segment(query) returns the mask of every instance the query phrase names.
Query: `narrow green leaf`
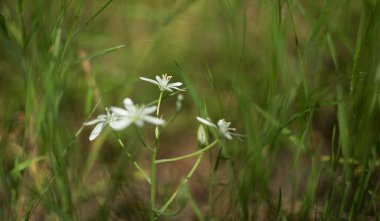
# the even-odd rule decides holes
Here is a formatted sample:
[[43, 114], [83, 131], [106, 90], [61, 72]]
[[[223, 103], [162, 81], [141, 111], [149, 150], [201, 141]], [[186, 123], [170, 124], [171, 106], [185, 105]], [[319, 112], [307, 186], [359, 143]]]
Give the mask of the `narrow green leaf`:
[[16, 178], [20, 176], [20, 172], [21, 172], [30, 166], [32, 163], [41, 161], [45, 159], [45, 157], [41, 156], [39, 157], [38, 157], [24, 161], [16, 165], [11, 171], [11, 175]]

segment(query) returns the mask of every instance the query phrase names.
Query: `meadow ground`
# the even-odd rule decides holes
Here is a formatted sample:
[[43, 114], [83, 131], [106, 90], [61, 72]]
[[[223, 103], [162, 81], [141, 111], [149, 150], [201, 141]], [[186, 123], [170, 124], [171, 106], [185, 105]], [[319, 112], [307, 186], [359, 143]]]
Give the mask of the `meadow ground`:
[[[47, 0], [2, 0], [0, 4], [0, 220], [301, 220], [380, 220], [380, 175], [379, 171], [380, 117], [380, 0], [336, 0], [314, 1], [290, 0], [213, 0], [148, 1], [144, 0], [53, 1]], [[82, 124], [106, 112], [106, 107], [121, 106], [128, 96], [137, 104], [157, 105], [160, 109], [140, 111], [147, 107], [136, 106], [121, 118], [114, 109], [102, 120], [89, 127]], [[151, 82], [146, 82], [138, 77], [153, 79], [166, 73], [172, 76], [171, 82], [182, 82], [184, 91], [163, 91]], [[90, 142], [89, 136], [100, 122], [106, 124], [98, 137]], [[119, 120], [130, 121], [130, 125], [122, 130], [114, 130]], [[229, 138], [228, 125], [243, 136]], [[215, 125], [219, 119], [225, 119], [232, 124]], [[210, 119], [214, 124], [196, 119], [197, 116]], [[161, 125], [161, 116], [166, 123]]]

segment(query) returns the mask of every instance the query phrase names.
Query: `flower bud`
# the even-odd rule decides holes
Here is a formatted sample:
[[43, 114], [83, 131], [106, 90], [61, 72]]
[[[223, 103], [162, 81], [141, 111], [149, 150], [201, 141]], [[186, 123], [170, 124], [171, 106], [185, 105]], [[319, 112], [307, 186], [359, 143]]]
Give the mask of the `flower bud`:
[[199, 125], [197, 132], [197, 139], [200, 145], [202, 146], [206, 146], [208, 143], [208, 137], [206, 132], [203, 126], [201, 125]]
[[183, 107], [183, 103], [184, 97], [182, 94], [178, 94], [177, 96], [176, 105], [176, 111], [179, 112], [181, 111]]
[[160, 127], [156, 126], [155, 131], [155, 136], [156, 140], [159, 140], [160, 136], [160, 133], [159, 128]]

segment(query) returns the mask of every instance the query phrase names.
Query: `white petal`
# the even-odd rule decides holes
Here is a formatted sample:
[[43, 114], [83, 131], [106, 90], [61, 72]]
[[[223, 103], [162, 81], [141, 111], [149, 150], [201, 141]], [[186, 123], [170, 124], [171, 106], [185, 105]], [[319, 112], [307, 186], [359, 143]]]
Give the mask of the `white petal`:
[[95, 119], [85, 122], [83, 122], [83, 125], [87, 126], [95, 124], [102, 122], [105, 122], [105, 120], [101, 118], [97, 117], [99, 118]]
[[218, 119], [217, 125], [220, 127], [224, 127], [228, 128], [230, 124], [230, 123], [225, 121], [224, 119], [220, 119], [219, 121]]
[[177, 87], [182, 85], [182, 83], [180, 82], [174, 82], [176, 83], [171, 83], [167, 85], [170, 87]]
[[130, 113], [126, 110], [118, 107], [110, 107], [110, 109], [114, 114], [124, 116], [129, 114]]
[[144, 122], [142, 118], [137, 119], [134, 123], [138, 126], [141, 127], [144, 125]]
[[155, 112], [157, 108], [157, 106], [152, 106], [144, 108], [141, 112], [143, 115], [151, 114]]
[[236, 133], [230, 133], [231, 135], [235, 137], [241, 141], [242, 141], [242, 137], [244, 137], [244, 135]]
[[171, 92], [172, 92], [174, 91], [170, 88], [166, 86], [165, 85], [164, 90]]
[[132, 122], [130, 118], [126, 117], [123, 117], [117, 120], [112, 121], [109, 123], [111, 128], [113, 128], [115, 130], [120, 130], [124, 129], [129, 126]]
[[150, 116], [144, 116], [143, 119], [149, 123], [156, 125], [163, 125], [165, 122], [165, 120], [158, 118]]
[[126, 107], [130, 106], [134, 106], [133, 101], [129, 98], [125, 98], [123, 101], [124, 106]]
[[187, 90], [176, 87], [170, 87], [173, 88], [179, 91], [185, 91]]
[[156, 76], [156, 80], [158, 84], [162, 84], [161, 83], [163, 79], [162, 79], [158, 76]]
[[102, 123], [97, 124], [93, 130], [92, 131], [90, 135], [89, 140], [91, 141], [98, 137], [100, 133], [106, 124], [105, 122], [100, 122]]
[[227, 139], [232, 140], [232, 138], [231, 134], [227, 132], [227, 133], [222, 134], [227, 138]]
[[209, 121], [200, 117], [196, 117], [197, 120], [202, 123], [208, 126], [215, 127], [216, 127], [216, 125]]
[[140, 79], [154, 84], [158, 85], [158, 82], [154, 81], [154, 80], [142, 77], [140, 77]]
[[132, 112], [136, 112], [136, 108], [133, 102], [130, 98], [125, 98], [123, 102], [125, 107], [127, 110], [127, 111]]

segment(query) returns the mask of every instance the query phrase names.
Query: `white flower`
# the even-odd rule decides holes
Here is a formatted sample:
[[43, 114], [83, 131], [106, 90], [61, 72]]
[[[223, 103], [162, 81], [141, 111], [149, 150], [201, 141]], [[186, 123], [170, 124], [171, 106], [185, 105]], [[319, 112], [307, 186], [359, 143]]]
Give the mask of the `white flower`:
[[226, 121], [223, 119], [221, 119], [215, 124], [210, 121], [200, 117], [196, 117], [197, 120], [202, 123], [206, 125], [217, 129], [217, 130], [220, 134], [222, 136], [230, 140], [235, 136], [235, 137], [240, 138], [241, 135], [236, 133], [231, 132], [237, 130], [234, 128], [230, 128], [230, 124], [232, 123]]
[[96, 124], [95, 128], [92, 131], [90, 135], [89, 140], [91, 141], [98, 137], [100, 133], [104, 128], [107, 124], [111, 124], [110, 125], [117, 120], [117, 116], [113, 113], [110, 113], [110, 112], [107, 107], [106, 110], [106, 114], [99, 115], [97, 118], [83, 123], [86, 126], [88, 126]]
[[179, 88], [177, 88], [183, 84], [181, 82], [169, 83], [170, 79], [171, 81], [172, 76], [168, 76], [167, 74], [163, 74], [161, 79], [159, 76], [156, 76], [156, 80], [149, 79], [144, 77], [140, 77], [140, 79], [154, 84], [157, 85], [162, 92], [165, 91], [173, 92], [173, 89], [180, 91], [186, 91], [183, 89]]
[[124, 102], [125, 109], [124, 109], [117, 107], [111, 107], [111, 109], [112, 113], [116, 115], [117, 117], [115, 121], [110, 122], [110, 126], [114, 129], [117, 130], [121, 130], [127, 127], [131, 124], [133, 123], [140, 127], [144, 125], [144, 121], [155, 125], [162, 125], [166, 122], [162, 119], [151, 116], [149, 115], [155, 112], [157, 108], [156, 106], [151, 106], [149, 107], [134, 105], [131, 99], [130, 98], [126, 98], [123, 102]]

